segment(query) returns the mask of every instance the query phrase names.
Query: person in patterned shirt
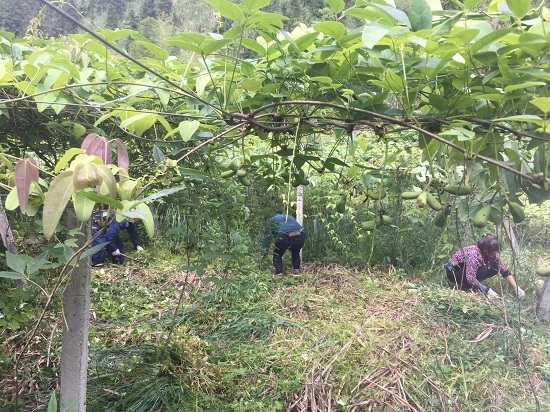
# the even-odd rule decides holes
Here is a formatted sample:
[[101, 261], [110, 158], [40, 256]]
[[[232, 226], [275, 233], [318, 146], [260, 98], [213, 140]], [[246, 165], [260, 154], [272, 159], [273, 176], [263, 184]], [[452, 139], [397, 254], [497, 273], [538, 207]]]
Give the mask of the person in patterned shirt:
[[498, 294], [481, 282], [500, 273], [506, 279], [513, 289], [517, 297], [521, 299], [525, 296], [525, 292], [518, 286], [514, 277], [506, 266], [501, 261], [499, 252], [500, 250], [500, 242], [496, 236], [489, 234], [483, 236], [476, 245], [466, 246], [457, 251], [450, 259], [446, 266], [446, 271], [447, 277], [452, 284], [461, 290], [471, 290], [480, 291], [490, 297], [498, 297]]

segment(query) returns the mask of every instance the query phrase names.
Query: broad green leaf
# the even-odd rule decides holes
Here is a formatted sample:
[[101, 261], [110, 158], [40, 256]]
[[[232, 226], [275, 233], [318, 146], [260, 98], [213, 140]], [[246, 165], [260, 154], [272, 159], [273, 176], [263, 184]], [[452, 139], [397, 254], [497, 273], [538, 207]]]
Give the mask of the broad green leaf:
[[245, 17], [241, 9], [236, 5], [226, 0], [204, 0], [209, 4], [217, 10], [222, 16], [234, 21], [238, 23], [244, 23]]
[[433, 31], [433, 35], [437, 36], [441, 36], [449, 34], [454, 27], [455, 27], [457, 22], [462, 18], [465, 12], [460, 12], [447, 19], [443, 20], [442, 22], [435, 27]]
[[89, 220], [96, 204], [94, 200], [89, 199], [84, 193], [86, 191], [80, 191], [75, 193], [73, 198], [73, 202], [75, 213], [79, 221], [85, 222]]
[[388, 15], [399, 22], [403, 23], [405, 25], [410, 28], [411, 24], [409, 19], [406, 13], [398, 9], [378, 4], [373, 3], [372, 6], [376, 6], [378, 8], [382, 10]]
[[140, 203], [136, 205], [136, 208], [141, 210], [145, 212], [147, 218], [143, 220], [143, 223], [147, 232], [148, 236], [152, 238], [154, 237], [154, 227], [155, 227], [153, 215], [149, 207], [146, 203]]
[[27, 275], [31, 275], [39, 271], [42, 267], [48, 263], [48, 252], [44, 252], [37, 257], [33, 258], [31, 262], [27, 264]]
[[320, 32], [337, 39], [347, 34], [347, 31], [345, 27], [342, 23], [333, 21], [324, 21], [313, 26], [314, 30]]
[[129, 200], [127, 201], [133, 200], [136, 196], [136, 192], [140, 190], [142, 186], [140, 180], [124, 180], [119, 186], [119, 193], [121, 200]]
[[480, 51], [484, 48], [495, 43], [499, 39], [512, 32], [515, 29], [502, 29], [500, 30], [496, 30], [484, 36], [479, 39], [477, 39], [471, 47], [471, 54], [475, 54]]
[[221, 40], [216, 40], [209, 42], [202, 46], [201, 50], [204, 55], [209, 55], [213, 54], [217, 52], [232, 42], [232, 40], [228, 39], [225, 39]]
[[432, 28], [432, 18], [433, 20], [432, 12], [429, 5], [426, 0], [413, 0], [407, 11], [412, 31], [417, 31]]
[[124, 204], [108, 196], [101, 195], [91, 191], [81, 191], [80, 194], [95, 202], [96, 203], [112, 207], [116, 209], [122, 209]]
[[43, 225], [44, 237], [49, 240], [53, 235], [61, 217], [70, 199], [74, 192], [73, 179], [73, 171], [68, 170], [61, 173], [54, 178], [51, 183], [44, 202], [43, 217]]
[[86, 151], [80, 148], [69, 148], [55, 166], [54, 173], [58, 174], [69, 162], [72, 158], [79, 154], [84, 154], [85, 152]]
[[195, 120], [193, 121], [184, 121], [180, 122], [179, 127], [179, 131], [182, 138], [185, 142], [189, 141], [200, 126], [200, 122]]
[[465, 8], [468, 9], [472, 9], [478, 5], [483, 0], [465, 0], [464, 5]]
[[116, 179], [113, 173], [110, 168], [102, 164], [98, 166], [98, 173], [103, 181], [102, 185], [106, 186], [110, 197], [114, 199], [117, 194], [117, 188]]
[[135, 205], [140, 204], [143, 202], [148, 202], [164, 197], [182, 190], [186, 189], [186, 186], [181, 186], [183, 187], [179, 187], [167, 189], [161, 191], [147, 197], [139, 200]]
[[122, 121], [120, 125], [121, 128], [125, 128], [131, 132], [136, 134], [139, 136], [143, 135], [144, 132], [152, 127], [156, 120], [156, 114], [152, 113], [136, 113], [128, 111], [123, 111], [119, 114]]
[[520, 19], [527, 15], [531, 9], [531, 0], [507, 0], [507, 4], [509, 8], [513, 13], [515, 17]]
[[160, 163], [164, 161], [165, 160], [165, 156], [161, 149], [156, 145], [153, 145], [153, 154], [152, 152], [153, 157], [156, 162], [156, 163]]
[[6, 263], [9, 268], [21, 274], [25, 274], [26, 265], [25, 261], [21, 256], [17, 254], [11, 253], [8, 251], [6, 251]]
[[534, 105], [538, 108], [545, 114], [550, 113], [550, 97], [541, 97], [533, 99], [529, 102]]
[[266, 6], [270, 5], [272, 0], [244, 0], [244, 3], [248, 10], [251, 11], [257, 10]]
[[390, 69], [388, 68], [385, 72], [384, 78], [389, 87], [395, 92], [400, 92], [404, 90], [405, 90], [405, 86], [403, 78]]
[[15, 280], [23, 279], [26, 277], [21, 273], [6, 271], [0, 271], [0, 278], [14, 279]]
[[136, 42], [145, 48], [152, 53], [157, 57], [162, 60], [166, 60], [169, 56], [169, 52], [165, 50], [157, 45], [150, 42], [146, 41], [137, 40]]
[[13, 187], [12, 189], [6, 198], [5, 203], [5, 209], [8, 210], [15, 210], [18, 206], [19, 208], [19, 203], [18, 192], [17, 187]]
[[493, 121], [509, 121], [528, 122], [532, 122], [540, 125], [544, 121], [541, 117], [534, 115], [515, 115], [517, 116], [512, 116], [501, 118], [496, 119]]
[[523, 82], [525, 83], [516, 84], [508, 86], [505, 87], [505, 93], [509, 93], [513, 91], [527, 88], [538, 87], [542, 87], [546, 85], [546, 83], [544, 82]]
[[261, 56], [265, 56], [267, 54], [267, 50], [259, 43], [250, 39], [244, 39], [242, 40], [241, 45], [246, 48], [250, 50], [255, 52]]
[[362, 35], [362, 41], [367, 49], [373, 49], [380, 40], [387, 34], [392, 30], [392, 27], [387, 26], [376, 23], [370, 23], [364, 27]]
[[295, 43], [299, 50], [301, 51], [305, 51], [308, 47], [312, 45], [318, 37], [318, 33], [314, 32], [313, 33], [309, 33], [300, 37], [296, 39], [295, 38]]
[[334, 12], [339, 13], [344, 10], [345, 6], [345, 4], [344, 0], [326, 0], [326, 1], [332, 9]]

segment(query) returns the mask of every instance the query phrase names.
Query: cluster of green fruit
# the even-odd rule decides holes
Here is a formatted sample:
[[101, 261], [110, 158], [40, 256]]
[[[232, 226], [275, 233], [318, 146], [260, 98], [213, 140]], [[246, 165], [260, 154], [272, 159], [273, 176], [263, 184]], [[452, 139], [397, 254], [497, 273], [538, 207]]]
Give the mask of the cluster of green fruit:
[[242, 185], [246, 186], [250, 186], [251, 182], [248, 176], [248, 172], [245, 170], [240, 168], [235, 162], [231, 162], [228, 166], [229, 170], [222, 172], [220, 176], [225, 179], [231, 178], [236, 175], [237, 178]]
[[374, 219], [368, 221], [362, 222], [361, 226], [363, 230], [371, 231], [383, 225], [390, 225], [394, 222], [390, 215], [382, 214], [380, 215], [379, 215]]
[[[300, 170], [299, 173], [294, 173], [292, 176], [292, 180], [291, 182], [292, 186], [296, 188], [301, 185], [306, 186], [310, 184], [309, 180], [306, 178], [302, 170]], [[285, 182], [289, 182], [290, 174], [287, 172], [289, 171], [285, 171], [280, 174], [280, 176]]]
[[[443, 206], [436, 197], [432, 194], [426, 191], [410, 191], [406, 192], [402, 192], [401, 197], [405, 200], [412, 200], [416, 199], [417, 206], [423, 209], [426, 205], [437, 212], [434, 218], [434, 224], [438, 227], [445, 227], [447, 220], [447, 208], [443, 208]], [[452, 187], [449, 189], [458, 193], [460, 191], [456, 189]]]

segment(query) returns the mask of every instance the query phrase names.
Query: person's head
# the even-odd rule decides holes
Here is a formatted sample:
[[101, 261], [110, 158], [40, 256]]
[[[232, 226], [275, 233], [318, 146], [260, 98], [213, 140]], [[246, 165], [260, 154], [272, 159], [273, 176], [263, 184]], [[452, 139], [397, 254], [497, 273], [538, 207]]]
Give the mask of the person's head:
[[493, 257], [500, 252], [500, 246], [501, 248], [500, 242], [496, 236], [491, 234], [486, 234], [478, 241], [477, 245], [482, 254], [487, 257]]

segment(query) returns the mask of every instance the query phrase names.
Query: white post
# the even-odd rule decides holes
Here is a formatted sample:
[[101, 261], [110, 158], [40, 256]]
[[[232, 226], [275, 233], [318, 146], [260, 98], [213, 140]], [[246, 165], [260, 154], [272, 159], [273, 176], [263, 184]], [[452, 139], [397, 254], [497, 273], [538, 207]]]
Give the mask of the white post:
[[[86, 412], [86, 407], [88, 352], [91, 279], [90, 257], [80, 261], [71, 276], [63, 297], [64, 307], [64, 323], [62, 345], [60, 376], [60, 411], [66, 410], [74, 402], [73, 412]], [[77, 227], [78, 222], [73, 208], [68, 208], [68, 217], [67, 228]], [[77, 246], [83, 246], [89, 237], [89, 225], [84, 236], [78, 236]]]
[[[303, 185], [299, 185], [297, 188], [296, 192], [297, 196], [296, 201], [296, 218], [297, 222], [303, 226], [303, 197], [304, 189]], [[303, 250], [304, 249], [300, 250], [300, 257], [302, 261], [303, 259]]]

